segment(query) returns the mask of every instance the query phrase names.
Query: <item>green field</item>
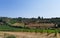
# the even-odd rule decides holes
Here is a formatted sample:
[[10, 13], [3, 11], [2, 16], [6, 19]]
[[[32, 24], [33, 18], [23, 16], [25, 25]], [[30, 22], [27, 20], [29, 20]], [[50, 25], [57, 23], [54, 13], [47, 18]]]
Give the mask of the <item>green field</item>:
[[42, 32], [52, 33], [59, 32], [60, 34], [60, 30], [54, 29], [33, 29], [23, 28], [19, 28], [11, 27], [8, 25], [0, 25], [0, 31], [10, 31], [14, 32], [12, 31], [17, 32], [39, 32], [44, 33]]

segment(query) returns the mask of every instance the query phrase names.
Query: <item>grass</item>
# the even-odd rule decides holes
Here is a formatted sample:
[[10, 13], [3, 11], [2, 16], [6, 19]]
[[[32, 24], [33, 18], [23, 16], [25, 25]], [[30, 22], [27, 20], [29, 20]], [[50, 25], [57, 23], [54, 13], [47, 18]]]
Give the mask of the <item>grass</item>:
[[45, 32], [50, 33], [54, 33], [59, 32], [60, 34], [60, 30], [53, 29], [55, 30], [47, 29], [33, 29], [21, 28], [17, 28], [11, 27], [7, 25], [0, 25], [0, 31], [7, 31], [18, 32], [43, 32], [41, 33]]

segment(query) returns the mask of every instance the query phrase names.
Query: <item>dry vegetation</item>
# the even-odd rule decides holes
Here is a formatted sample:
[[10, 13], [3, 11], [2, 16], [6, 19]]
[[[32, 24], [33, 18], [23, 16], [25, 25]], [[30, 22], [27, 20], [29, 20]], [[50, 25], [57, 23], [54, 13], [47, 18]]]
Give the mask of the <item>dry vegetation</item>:
[[12, 35], [16, 36], [16, 38], [60, 38], [60, 34], [58, 32], [55, 36], [55, 33], [41, 33], [29, 32], [0, 32], [0, 38], [4, 38], [4, 37]]
[[26, 26], [31, 27], [35, 27], [42, 28], [40, 27], [46, 28], [50, 28], [55, 26], [55, 24], [51, 23], [30, 23]]
[[13, 26], [24, 26], [24, 23], [15, 23], [13, 24], [11, 25]]

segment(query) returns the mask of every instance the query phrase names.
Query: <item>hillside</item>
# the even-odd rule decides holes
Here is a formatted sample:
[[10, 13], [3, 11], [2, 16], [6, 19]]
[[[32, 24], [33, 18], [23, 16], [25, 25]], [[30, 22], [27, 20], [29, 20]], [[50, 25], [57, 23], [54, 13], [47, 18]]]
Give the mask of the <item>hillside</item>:
[[[37, 27], [41, 26], [40, 27], [44, 26], [42, 27], [47, 26], [48, 28], [48, 26], [52, 26], [50, 28], [53, 26], [55, 29], [57, 27], [58, 29], [60, 26], [60, 18], [40, 18], [42, 17], [34, 18], [21, 18], [23, 17], [14, 18], [2, 17], [0, 17], [0, 25], [6, 25], [17, 26], [21, 26], [25, 27], [26, 25], [31, 26], [31, 25], [34, 26], [35, 25]], [[50, 25], [50, 24], [51, 24], [52, 25]], [[55, 25], [55, 26], [54, 27], [54, 25]], [[56, 26], [56, 25], [57, 25], [58, 26]]]

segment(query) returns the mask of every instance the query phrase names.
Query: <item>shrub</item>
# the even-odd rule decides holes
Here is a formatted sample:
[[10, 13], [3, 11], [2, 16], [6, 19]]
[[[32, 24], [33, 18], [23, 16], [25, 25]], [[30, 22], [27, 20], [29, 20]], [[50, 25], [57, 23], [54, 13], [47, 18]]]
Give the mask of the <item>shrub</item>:
[[17, 38], [13, 35], [9, 35], [11, 36], [7, 36], [6, 38]]

